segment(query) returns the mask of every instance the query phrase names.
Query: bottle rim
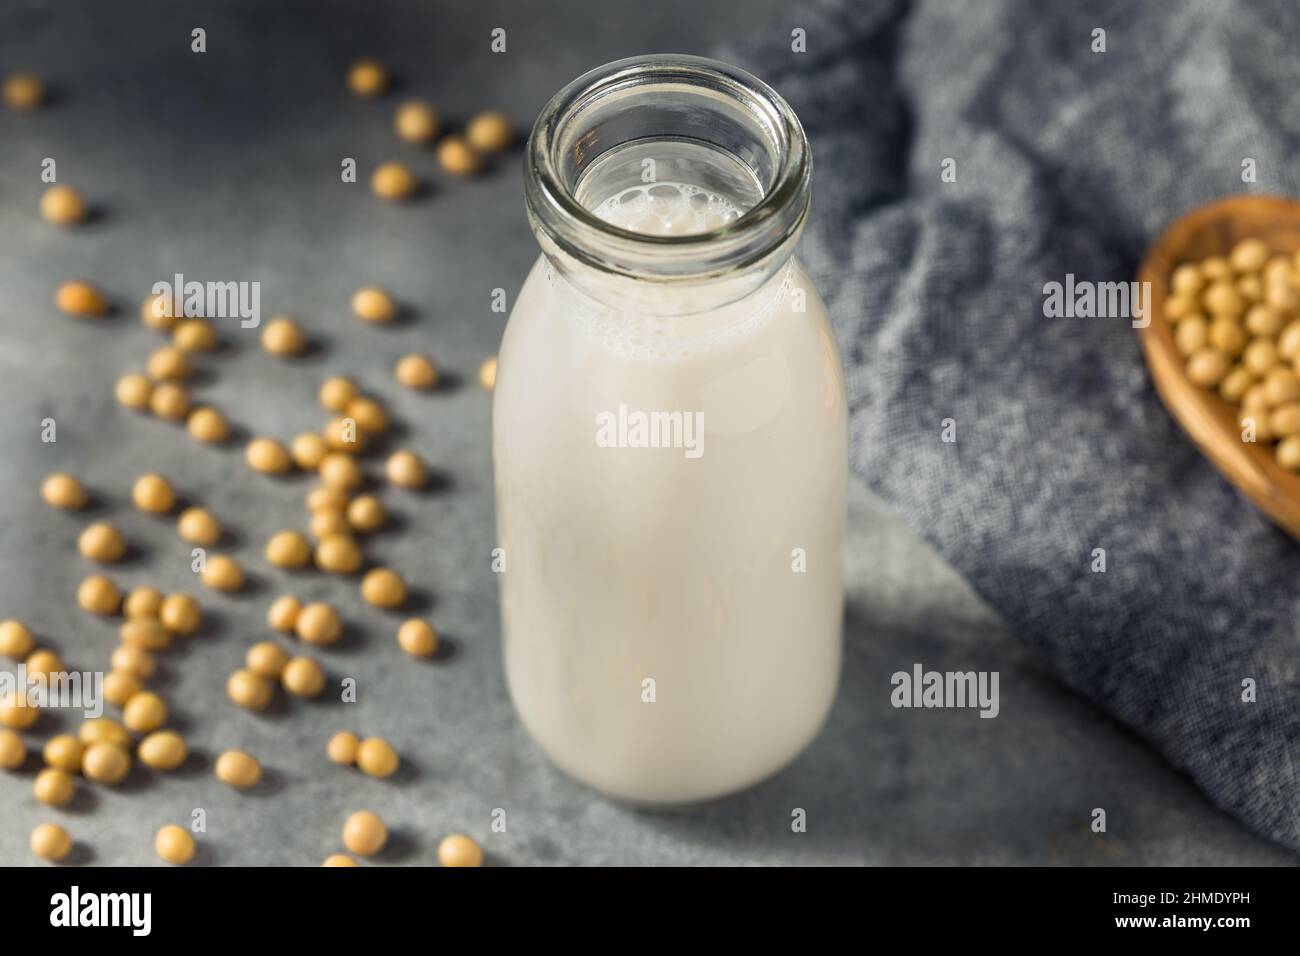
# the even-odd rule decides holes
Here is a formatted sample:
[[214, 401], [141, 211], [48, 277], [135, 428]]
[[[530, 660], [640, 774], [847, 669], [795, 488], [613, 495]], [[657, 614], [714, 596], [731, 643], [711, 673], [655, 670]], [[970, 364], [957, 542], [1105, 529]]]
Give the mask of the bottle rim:
[[[697, 280], [741, 269], [760, 261], [799, 237], [809, 208], [812, 161], [804, 131], [792, 109], [770, 86], [742, 69], [716, 60], [689, 55], [657, 54], [617, 60], [583, 74], [556, 93], [539, 114], [525, 150], [525, 199], [529, 217], [540, 241], [593, 268], [630, 277], [662, 280]], [[612, 94], [630, 92], [650, 98], [669, 89], [693, 89], [712, 98], [725, 97], [740, 108], [731, 115], [744, 117], [749, 133], [770, 152], [772, 172], [759, 200], [735, 219], [711, 231], [681, 235], [653, 235], [627, 230], [599, 218], [576, 198], [575, 191], [581, 176], [569, 183], [563, 171], [567, 159], [583, 170], [617, 143], [604, 142], [599, 153], [587, 153], [597, 136], [574, 137], [569, 127]]]

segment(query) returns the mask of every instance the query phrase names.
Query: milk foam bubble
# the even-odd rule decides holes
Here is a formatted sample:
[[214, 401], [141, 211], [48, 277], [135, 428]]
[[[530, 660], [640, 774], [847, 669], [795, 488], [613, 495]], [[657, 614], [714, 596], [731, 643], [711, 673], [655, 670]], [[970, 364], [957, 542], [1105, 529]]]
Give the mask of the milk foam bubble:
[[661, 182], [634, 186], [609, 197], [592, 210], [595, 215], [614, 226], [647, 235], [672, 236], [701, 234], [717, 229], [738, 219], [743, 212], [726, 197], [690, 184], [677, 182]]

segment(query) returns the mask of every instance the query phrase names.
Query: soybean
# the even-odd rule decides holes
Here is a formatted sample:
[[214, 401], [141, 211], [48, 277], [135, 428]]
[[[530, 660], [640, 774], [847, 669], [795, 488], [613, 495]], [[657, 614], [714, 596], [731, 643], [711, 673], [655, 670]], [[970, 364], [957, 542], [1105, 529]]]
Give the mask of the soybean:
[[30, 705], [25, 693], [10, 690], [4, 693], [0, 698], [0, 726], [6, 727], [13, 730], [25, 730], [30, 729], [40, 716], [40, 708]]
[[386, 462], [385, 471], [388, 478], [393, 484], [412, 489], [421, 488], [426, 484], [428, 476], [427, 467], [421, 458], [415, 453], [409, 450], [400, 450], [393, 453]]
[[342, 827], [342, 840], [347, 849], [356, 854], [363, 856], [373, 856], [382, 850], [387, 841], [388, 831], [382, 820], [371, 811], [358, 811], [349, 816]]
[[133, 372], [122, 376], [115, 385], [114, 394], [117, 401], [125, 407], [137, 410], [149, 409], [153, 391], [153, 385], [146, 376], [140, 373]]
[[130, 672], [113, 670], [104, 676], [103, 683], [103, 696], [111, 705], [122, 706], [134, 695], [142, 690], [142, 681], [136, 674]]
[[70, 774], [79, 772], [85, 748], [84, 744], [74, 736], [67, 734], [60, 734], [48, 740], [43, 749], [43, 758], [48, 766], [65, 771]]
[[73, 837], [57, 823], [43, 823], [32, 831], [27, 843], [35, 855], [50, 862], [59, 862], [73, 850]]
[[292, 633], [296, 625], [297, 618], [302, 609], [301, 602], [295, 597], [291, 595], [283, 595], [275, 600], [268, 609], [267, 616], [267, 624], [275, 630], [287, 633]]
[[498, 361], [496, 356], [491, 356], [482, 363], [479, 368], [477, 377], [480, 385], [485, 391], [492, 392], [495, 387], [497, 375], [497, 367]]
[[167, 331], [172, 329], [177, 323], [179, 317], [170, 298], [154, 293], [145, 299], [141, 307], [141, 319], [145, 325], [159, 331]]
[[306, 340], [301, 328], [294, 319], [286, 316], [277, 316], [271, 320], [263, 330], [261, 337], [261, 344], [267, 353], [281, 357], [292, 357], [300, 355], [305, 348]]
[[356, 61], [350, 68], [347, 75], [347, 84], [350, 91], [356, 96], [370, 98], [379, 96], [387, 89], [389, 82], [388, 71], [381, 62], [372, 58], [363, 58]]
[[459, 176], [469, 176], [477, 172], [480, 167], [479, 156], [461, 136], [449, 135], [441, 140], [437, 148], [437, 156], [439, 163], [446, 172]]
[[77, 593], [78, 604], [86, 611], [99, 615], [110, 615], [116, 612], [121, 602], [120, 592], [110, 580], [100, 575], [90, 575], [80, 584]]
[[184, 540], [207, 547], [217, 544], [224, 532], [218, 520], [206, 509], [196, 506], [185, 509], [178, 518], [177, 531]]
[[186, 425], [188, 433], [197, 440], [207, 443], [215, 443], [225, 441], [229, 436], [229, 426], [224, 417], [220, 412], [212, 408], [204, 406], [195, 409], [189, 414]]
[[43, 676], [48, 677], [53, 674], [65, 672], [66, 668], [64, 663], [57, 653], [48, 649], [37, 649], [27, 656], [24, 665], [29, 675]]
[[34, 829], [29, 838], [29, 847], [37, 857], [52, 862], [63, 860], [71, 851], [73, 845], [71, 836], [60, 825], [45, 822]]
[[352, 766], [356, 763], [360, 742], [356, 735], [348, 731], [342, 731], [335, 734], [329, 741], [327, 745], [327, 755], [331, 761], [339, 764]]
[[34, 639], [29, 629], [20, 621], [10, 619], [0, 622], [0, 654], [18, 660], [25, 658], [30, 654], [34, 646]]
[[200, 318], [188, 318], [178, 322], [173, 331], [173, 345], [183, 352], [208, 352], [216, 348], [218, 340], [216, 329], [211, 323]]
[[318, 398], [322, 406], [331, 411], [342, 412], [350, 402], [359, 395], [357, 388], [350, 380], [340, 377], [335, 377], [325, 381], [321, 386], [318, 393]]
[[106, 522], [99, 521], [91, 524], [83, 531], [78, 540], [78, 547], [83, 556], [100, 563], [111, 563], [117, 561], [124, 555], [126, 548], [125, 540], [117, 528]]
[[503, 114], [497, 111], [484, 111], [471, 118], [466, 129], [466, 138], [472, 148], [482, 154], [496, 153], [505, 150], [511, 143], [513, 136], [509, 122]]
[[389, 323], [396, 317], [397, 311], [394, 301], [386, 291], [376, 287], [363, 287], [353, 294], [351, 302], [352, 311], [357, 318], [374, 323]]
[[326, 684], [326, 677], [324, 672], [316, 662], [304, 657], [296, 657], [287, 662], [281, 677], [281, 682], [286, 691], [296, 696], [307, 697], [316, 697], [322, 693]]
[[156, 661], [151, 652], [140, 646], [128, 644], [121, 644], [114, 650], [110, 660], [112, 668], [116, 671], [133, 674], [141, 680], [146, 680], [152, 676], [156, 670]]
[[308, 564], [312, 556], [312, 548], [306, 537], [297, 531], [285, 530], [276, 533], [268, 540], [265, 551], [266, 560], [274, 566], [288, 568], [300, 568]]
[[312, 489], [306, 497], [306, 505], [309, 511], [316, 513], [327, 511], [342, 513], [350, 501], [346, 492], [336, 487], [326, 484], [321, 484]]
[[396, 772], [400, 764], [400, 759], [392, 746], [382, 739], [371, 737], [361, 742], [356, 753], [356, 764], [360, 770], [368, 775], [380, 778], [386, 778]]
[[252, 755], [240, 750], [229, 750], [218, 756], [214, 769], [216, 776], [223, 782], [236, 789], [247, 790], [257, 785], [263, 775], [260, 763]]
[[438, 380], [438, 371], [436, 365], [426, 356], [414, 352], [400, 357], [394, 368], [394, 375], [399, 384], [415, 390], [428, 390], [436, 387]]
[[313, 432], [309, 432], [298, 435], [291, 444], [290, 453], [294, 463], [300, 468], [306, 470], [313, 470], [318, 468], [328, 450], [325, 440], [322, 436]]
[[319, 469], [319, 475], [324, 483], [345, 492], [353, 490], [362, 484], [364, 477], [361, 467], [353, 457], [344, 453], [332, 452], [327, 454], [321, 462]]
[[170, 484], [164, 477], [150, 472], [138, 478], [132, 487], [132, 499], [137, 508], [150, 514], [165, 514], [171, 511], [175, 504], [176, 498], [175, 493]]
[[380, 164], [373, 172], [371, 182], [372, 190], [377, 197], [393, 200], [404, 200], [414, 195], [419, 187], [419, 182], [412, 170], [404, 163], [392, 161]]
[[381, 405], [372, 398], [360, 397], [350, 401], [345, 411], [346, 415], [352, 418], [363, 431], [375, 434], [383, 433], [388, 428], [388, 418], [387, 414]]
[[6, 105], [10, 108], [22, 112], [29, 111], [40, 105], [46, 95], [43, 83], [36, 74], [28, 72], [16, 72], [5, 77], [0, 92]]
[[159, 381], [164, 380], [181, 381], [189, 378], [192, 370], [188, 356], [184, 351], [173, 346], [163, 346], [153, 351], [147, 361], [146, 370], [151, 378]]
[[161, 770], [172, 770], [182, 765], [188, 756], [188, 749], [183, 738], [176, 731], [162, 730], [148, 734], [139, 744], [137, 754], [141, 762], [152, 769]]
[[404, 622], [397, 631], [397, 641], [402, 650], [412, 656], [426, 658], [434, 656], [438, 650], [439, 640], [435, 630], [426, 622], [419, 619], [411, 619]]
[[315, 513], [310, 517], [309, 528], [312, 536], [319, 541], [334, 535], [349, 536], [354, 529], [342, 512], [322, 510]]
[[68, 185], [52, 185], [43, 194], [40, 201], [41, 215], [46, 221], [56, 225], [67, 226], [76, 224], [85, 220], [87, 213], [87, 206], [85, 200], [77, 190]]
[[80, 281], [69, 281], [61, 284], [56, 290], [55, 299], [56, 306], [62, 311], [75, 317], [101, 317], [107, 314], [109, 310], [107, 300], [101, 291], [91, 284]]
[[132, 589], [128, 594], [124, 603], [123, 612], [128, 619], [157, 619], [159, 615], [164, 598], [163, 594], [157, 589], [147, 585], [143, 585]]
[[156, 416], [167, 420], [180, 421], [186, 418], [191, 406], [191, 400], [188, 392], [184, 386], [174, 381], [164, 381], [154, 386], [149, 399], [149, 407]]
[[347, 523], [354, 530], [367, 533], [377, 531], [384, 525], [386, 518], [383, 506], [375, 496], [367, 494], [358, 496], [349, 503], [346, 512]]
[[193, 634], [201, 624], [201, 611], [197, 601], [188, 594], [174, 592], [165, 599], [160, 609], [159, 619], [165, 629], [170, 633], [184, 635]]
[[232, 673], [228, 679], [226, 688], [228, 696], [239, 707], [254, 711], [264, 710], [270, 703], [273, 693], [273, 685], [264, 677], [248, 669], [240, 669]]
[[425, 143], [434, 139], [439, 131], [439, 121], [437, 113], [430, 104], [422, 100], [409, 100], [398, 107], [394, 117], [394, 130], [401, 139], [415, 143]]
[[342, 631], [341, 621], [333, 609], [322, 602], [314, 602], [303, 607], [296, 617], [295, 632], [300, 639], [307, 643], [319, 646], [331, 645], [338, 641]]
[[194, 839], [188, 831], [176, 825], [168, 825], [159, 830], [155, 837], [154, 846], [156, 854], [165, 861], [174, 865], [184, 865], [194, 857], [197, 848]]
[[0, 730], [0, 769], [9, 770], [15, 770], [22, 766], [27, 757], [27, 748], [21, 736], [14, 730], [6, 728]]
[[482, 865], [484, 857], [483, 852], [477, 843], [467, 836], [460, 834], [447, 835], [438, 846], [438, 860], [444, 867], [478, 867]]
[[270, 680], [278, 680], [289, 657], [288, 653], [278, 645], [269, 641], [263, 641], [251, 646], [246, 655], [245, 661], [247, 669], [257, 675]]
[[129, 773], [131, 765], [131, 758], [123, 747], [116, 744], [105, 742], [97, 742], [89, 745], [83, 757], [82, 766], [82, 773], [88, 779], [109, 785], [120, 783]]
[[78, 510], [84, 507], [89, 499], [85, 489], [77, 479], [70, 474], [59, 472], [49, 475], [42, 484], [41, 494], [44, 501], [51, 506], [65, 510]]
[[267, 438], [256, 438], [247, 446], [245, 458], [248, 464], [256, 471], [268, 474], [283, 474], [289, 471], [291, 466], [291, 459], [287, 450], [277, 441]]
[[338, 574], [352, 574], [360, 569], [362, 562], [362, 554], [355, 541], [348, 534], [335, 533], [324, 536], [318, 543], [315, 550], [315, 563], [321, 570]]
[[168, 709], [165, 703], [159, 695], [150, 691], [139, 691], [128, 699], [123, 709], [123, 722], [129, 729], [138, 733], [148, 733], [159, 729], [167, 721]]
[[232, 558], [226, 555], [213, 555], [207, 558], [201, 576], [203, 582], [214, 589], [225, 592], [232, 592], [237, 591], [243, 586], [245, 579], [244, 573], [238, 563]]

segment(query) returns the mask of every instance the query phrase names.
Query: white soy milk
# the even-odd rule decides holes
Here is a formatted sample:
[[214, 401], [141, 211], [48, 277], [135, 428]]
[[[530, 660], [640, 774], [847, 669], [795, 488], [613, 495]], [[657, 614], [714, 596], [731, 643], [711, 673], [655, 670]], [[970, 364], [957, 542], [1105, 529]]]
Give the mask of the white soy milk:
[[603, 220], [613, 225], [638, 233], [663, 236], [700, 234], [719, 228], [739, 218], [741, 211], [727, 198], [687, 184], [669, 182], [630, 187], [604, 201], [592, 211]]
[[[803, 269], [792, 258], [761, 288], [738, 302], [685, 315], [660, 315], [654, 288], [646, 288], [644, 312], [609, 308], [579, 292], [543, 257], [534, 265], [515, 304], [500, 351], [493, 417], [499, 535], [507, 566], [501, 576], [505, 666], [510, 693], [525, 725], [551, 758], [568, 773], [610, 795], [641, 803], [687, 803], [735, 791], [770, 775], [792, 759], [815, 735], [833, 699], [840, 663], [846, 439], [845, 402], [838, 355], [822, 303]], [[724, 197], [682, 182], [623, 189], [592, 208], [606, 222], [652, 236], [712, 231], [743, 212]]]

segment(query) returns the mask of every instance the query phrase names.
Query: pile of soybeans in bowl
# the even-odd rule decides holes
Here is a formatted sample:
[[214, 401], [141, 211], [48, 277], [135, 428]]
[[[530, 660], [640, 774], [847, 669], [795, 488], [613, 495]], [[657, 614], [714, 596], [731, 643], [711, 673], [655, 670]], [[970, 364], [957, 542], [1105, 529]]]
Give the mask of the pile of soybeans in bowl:
[[1300, 253], [1279, 252], [1262, 239], [1248, 237], [1235, 244], [1229, 254], [1181, 264], [1173, 271], [1164, 311], [1173, 328], [1175, 345], [1186, 360], [1186, 374], [1195, 384], [1214, 391], [1237, 407], [1243, 440], [1271, 444], [1279, 466], [1300, 473]]

